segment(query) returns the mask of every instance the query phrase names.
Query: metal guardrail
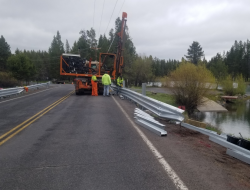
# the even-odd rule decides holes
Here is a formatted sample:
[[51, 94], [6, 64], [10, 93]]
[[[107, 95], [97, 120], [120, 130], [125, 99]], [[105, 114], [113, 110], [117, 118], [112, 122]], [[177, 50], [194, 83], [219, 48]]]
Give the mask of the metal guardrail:
[[135, 108], [134, 116], [135, 120], [135, 122], [151, 131], [157, 134], [158, 135], [162, 136], [166, 136], [167, 134], [168, 133], [164, 130], [165, 126], [157, 121], [150, 115], [143, 111], [137, 108]]
[[18, 88], [14, 88], [4, 89], [0, 90], [0, 98], [7, 97], [7, 96], [16, 95], [24, 91], [24, 88], [22, 87], [16, 87]]
[[[185, 111], [181, 109], [180, 109], [162, 102], [149, 97], [143, 95], [133, 91], [126, 88], [122, 88], [121, 87], [120, 92], [126, 99], [129, 99], [137, 103], [143, 107], [149, 110], [155, 114], [160, 117], [178, 121], [183, 121], [184, 119], [184, 117], [182, 113]], [[116, 90], [117, 87], [114, 85], [112, 85], [112, 88]]]
[[210, 137], [208, 139], [222, 146], [227, 148], [227, 154], [236, 158], [240, 160], [249, 164], [250, 164], [250, 151], [246, 149], [236, 145], [232, 143], [227, 141], [227, 137], [225, 134], [219, 135], [216, 132], [201, 128], [196, 127], [186, 123], [181, 123], [181, 127], [182, 126], [189, 129], [197, 131]]
[[[149, 110], [155, 114], [160, 117], [174, 120], [181, 121], [181, 126], [185, 127], [189, 129], [197, 131], [208, 136], [210, 140], [227, 148], [227, 154], [232, 156], [246, 163], [250, 164], [250, 151], [239, 146], [233, 144], [227, 141], [227, 137], [225, 134], [219, 135], [215, 132], [210, 130], [205, 129], [196, 127], [186, 123], [183, 123], [184, 117], [182, 114], [185, 111], [180, 109], [164, 103], [153, 99], [146, 96], [125, 88], [121, 88], [120, 91], [123, 96], [127, 99], [131, 100], [137, 103], [143, 107]], [[141, 111], [137, 111], [140, 109], [136, 109], [134, 116], [137, 123], [160, 135], [163, 134], [160, 130], [161, 130], [161, 124], [154, 120], [153, 117]], [[116, 86], [112, 84], [112, 88], [116, 90]]]
[[[7, 97], [12, 95], [16, 95], [21, 93], [24, 92], [25, 88], [23, 87], [15, 87], [17, 88], [12, 88], [4, 89], [0, 90], [0, 98]], [[33, 89], [31, 90], [38, 89], [43, 87], [47, 87], [48, 88], [50, 84], [50, 82], [46, 82], [48, 83], [43, 83], [34, 85], [26, 86], [28, 89]]]
[[47, 87], [48, 88], [50, 84], [50, 82], [46, 82], [48, 83], [42, 83], [33, 85], [25, 86], [29, 89], [38, 89], [43, 87]]

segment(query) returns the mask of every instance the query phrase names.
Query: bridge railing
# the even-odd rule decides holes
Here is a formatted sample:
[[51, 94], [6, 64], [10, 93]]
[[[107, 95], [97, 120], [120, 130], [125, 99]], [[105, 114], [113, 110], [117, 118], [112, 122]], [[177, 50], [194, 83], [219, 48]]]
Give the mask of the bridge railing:
[[[227, 154], [249, 164], [250, 164], [250, 151], [239, 146], [233, 144], [227, 141], [227, 136], [224, 134], [219, 135], [213, 131], [201, 128], [183, 122], [184, 118], [185, 117], [181, 114], [185, 111], [180, 109], [164, 103], [153, 99], [139, 93], [133, 91], [126, 88], [121, 88], [120, 92], [125, 98], [133, 101], [145, 108], [149, 110], [155, 114], [160, 117], [167, 118], [172, 120], [176, 120], [181, 122], [181, 126], [192, 130], [197, 131], [208, 136], [210, 140], [227, 148]], [[137, 123], [162, 136], [168, 134], [165, 132], [160, 131], [164, 129], [164, 126], [152, 119], [152, 117], [145, 113], [137, 109], [136, 108], [134, 117]], [[116, 90], [117, 86], [113, 85], [112, 84], [112, 88]]]
[[[133, 101], [152, 112], [158, 116], [160, 117], [178, 121], [183, 121], [184, 119], [184, 117], [182, 113], [184, 112], [184, 110], [177, 108], [173, 106], [154, 99], [143, 95], [139, 93], [133, 91], [126, 88], [121, 88], [120, 92], [125, 98]], [[112, 87], [115, 91], [117, 87], [114, 85], [112, 85]]]

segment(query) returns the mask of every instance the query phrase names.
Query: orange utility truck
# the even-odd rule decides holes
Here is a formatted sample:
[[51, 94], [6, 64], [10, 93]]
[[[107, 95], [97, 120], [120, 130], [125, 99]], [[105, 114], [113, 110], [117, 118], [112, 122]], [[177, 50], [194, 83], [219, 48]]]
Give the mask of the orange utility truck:
[[77, 54], [62, 54], [60, 58], [60, 75], [69, 76], [75, 76], [75, 90], [76, 96], [87, 91], [92, 91], [92, 87], [91, 83], [92, 73], [96, 73], [97, 80], [98, 84], [98, 93], [101, 94], [103, 93], [102, 76], [107, 71], [113, 81], [116, 79], [118, 74], [122, 73], [123, 63], [123, 58], [122, 53], [123, 49], [123, 38], [125, 31], [127, 17], [127, 13], [123, 12], [122, 16], [122, 20], [121, 31], [117, 33], [118, 37], [117, 52], [115, 53], [100, 53], [99, 58], [99, 62], [90, 60], [88, 61], [82, 58]]

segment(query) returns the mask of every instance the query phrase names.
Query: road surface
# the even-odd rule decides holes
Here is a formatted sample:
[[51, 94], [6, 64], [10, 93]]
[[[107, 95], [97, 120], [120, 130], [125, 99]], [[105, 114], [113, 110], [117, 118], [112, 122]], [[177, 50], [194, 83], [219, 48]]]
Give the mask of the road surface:
[[[94, 97], [87, 95], [75, 96], [74, 91], [74, 85], [54, 85], [54, 88], [45, 89], [22, 96], [0, 100], [0, 190], [19, 189], [31, 190], [38, 189], [58, 189], [62, 190], [75, 189], [120, 189], [171, 189], [208, 189], [234, 189], [238, 187], [245, 190], [249, 187], [239, 183], [238, 179], [231, 176], [215, 163], [213, 159], [208, 159], [193, 147], [187, 146], [189, 142], [179, 138], [178, 133], [178, 126], [166, 125], [170, 133], [167, 137], [160, 137], [133, 123], [133, 111], [136, 105], [126, 100], [122, 100], [117, 97]], [[216, 144], [210, 143], [216, 148]], [[204, 138], [202, 135], [197, 138]]]

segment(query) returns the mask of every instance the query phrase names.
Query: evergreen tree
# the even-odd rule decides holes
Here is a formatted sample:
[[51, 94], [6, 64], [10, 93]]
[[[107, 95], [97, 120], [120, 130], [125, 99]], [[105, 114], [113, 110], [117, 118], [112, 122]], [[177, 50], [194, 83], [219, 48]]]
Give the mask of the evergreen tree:
[[4, 71], [6, 70], [6, 66], [7, 60], [11, 55], [10, 47], [8, 43], [6, 42], [4, 37], [1, 34], [0, 43], [0, 72], [1, 70]]
[[76, 41], [73, 43], [73, 45], [70, 51], [70, 52], [74, 54], [79, 54], [78, 45]]
[[132, 71], [130, 74], [130, 80], [132, 79], [133, 82], [135, 86], [139, 85], [140, 87], [143, 82], [147, 82], [152, 81], [153, 76], [152, 67], [152, 63], [153, 61], [152, 56], [148, 57], [144, 56], [138, 56], [135, 60], [134, 64], [132, 66]]
[[101, 34], [98, 42], [98, 48], [101, 48], [99, 49], [98, 50], [98, 54], [101, 53], [107, 53], [109, 46], [109, 41], [105, 35], [104, 33], [103, 37]]
[[65, 53], [69, 53], [70, 51], [70, 46], [67, 39], [66, 40], [65, 49]]
[[12, 73], [15, 78], [22, 81], [25, 80], [27, 84], [27, 82], [37, 73], [35, 73], [35, 69], [34, 65], [28, 57], [28, 56], [23, 53], [20, 53], [16, 55], [12, 55], [12, 56], [8, 58], [7, 65], [8, 68]]
[[15, 50], [15, 54], [19, 54], [21, 52], [18, 48]]
[[235, 41], [234, 45], [231, 48], [225, 55], [225, 60], [224, 58], [225, 63], [228, 67], [228, 71], [230, 75], [234, 78], [239, 75], [242, 74], [243, 78], [247, 81], [250, 75], [250, 65], [249, 61], [250, 49], [250, 44], [248, 40], [244, 43]]
[[187, 54], [189, 54], [184, 56], [188, 59], [189, 63], [190, 62], [196, 65], [198, 64], [198, 63], [204, 55], [204, 51], [202, 51], [202, 49], [199, 43], [194, 41], [190, 47], [189, 48]]
[[87, 31], [83, 30], [81, 30], [79, 34], [81, 35], [78, 40], [78, 41], [73, 44], [72, 49], [72, 53], [79, 54], [83, 58], [89, 59], [91, 57], [90, 53], [91, 55], [91, 50], [89, 44], [88, 45], [88, 40]]
[[95, 30], [92, 28], [89, 30], [87, 30], [87, 41], [88, 45], [90, 48], [88, 54], [89, 52], [89, 58], [92, 58], [93, 61], [96, 57], [97, 53], [96, 51], [98, 50], [96, 49], [97, 47], [97, 43]]
[[210, 60], [208, 64], [208, 68], [213, 74], [216, 79], [217, 83], [217, 84], [224, 80], [227, 77], [228, 73], [228, 69], [224, 62], [224, 60], [222, 56], [220, 55], [222, 54], [217, 53], [217, 55]]
[[52, 78], [56, 79], [60, 77], [60, 58], [59, 58], [64, 52], [64, 45], [61, 40], [61, 36], [59, 32], [60, 31], [57, 31], [57, 35], [53, 37], [53, 40], [49, 49], [50, 63], [50, 78]]

